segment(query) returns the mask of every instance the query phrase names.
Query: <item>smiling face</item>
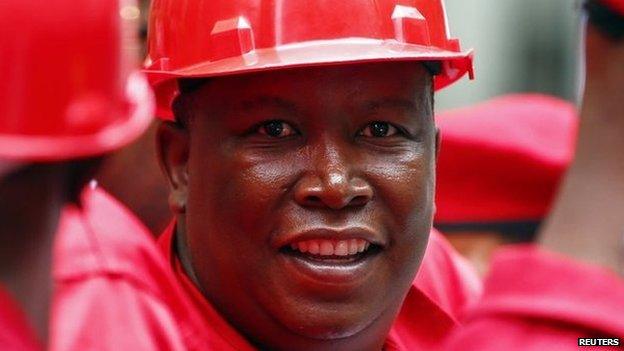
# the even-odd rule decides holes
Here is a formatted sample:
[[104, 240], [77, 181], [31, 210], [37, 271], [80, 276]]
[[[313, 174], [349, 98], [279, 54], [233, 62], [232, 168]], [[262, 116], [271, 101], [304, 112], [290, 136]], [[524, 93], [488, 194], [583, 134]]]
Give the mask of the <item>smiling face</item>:
[[188, 118], [185, 128], [168, 123], [162, 126], [159, 135], [161, 158], [171, 185], [170, 203], [178, 215], [179, 250], [188, 270], [206, 297], [229, 322], [253, 342], [266, 347], [309, 349], [324, 346], [357, 348], [380, 347], [412, 282], [425, 250], [432, 219], [436, 134], [432, 114], [432, 76], [422, 65], [414, 63], [386, 63], [289, 70], [211, 79], [192, 92], [183, 95], [176, 109]]

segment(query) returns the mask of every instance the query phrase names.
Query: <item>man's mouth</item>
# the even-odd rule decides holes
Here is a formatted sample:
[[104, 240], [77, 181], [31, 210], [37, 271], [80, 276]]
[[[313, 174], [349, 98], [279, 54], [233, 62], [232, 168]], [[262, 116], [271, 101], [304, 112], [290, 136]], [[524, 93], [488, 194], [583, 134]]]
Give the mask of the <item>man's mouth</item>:
[[305, 282], [315, 281], [317, 286], [339, 285], [356, 287], [370, 274], [375, 271], [375, 266], [379, 255], [385, 248], [385, 238], [374, 231], [364, 228], [348, 228], [340, 230], [326, 229], [317, 229], [281, 236], [278, 244], [280, 255], [280, 260], [293, 279]]
[[326, 239], [318, 239], [316, 240], [305, 240], [292, 243], [281, 250], [284, 253], [304, 259], [314, 261], [321, 263], [324, 262], [332, 264], [349, 263], [357, 261], [369, 255], [379, 251], [379, 247], [363, 239], [348, 239], [344, 240]]

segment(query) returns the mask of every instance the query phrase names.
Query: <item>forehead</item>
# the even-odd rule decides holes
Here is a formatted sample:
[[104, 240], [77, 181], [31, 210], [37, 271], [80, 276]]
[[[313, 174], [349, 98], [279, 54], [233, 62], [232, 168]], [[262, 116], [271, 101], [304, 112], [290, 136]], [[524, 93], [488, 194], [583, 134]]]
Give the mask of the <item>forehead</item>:
[[[372, 101], [380, 99], [393, 100], [410, 100], [417, 101], [432, 94], [432, 75], [422, 64], [411, 62], [396, 62], [338, 66], [330, 66], [272, 71], [254, 74], [212, 78], [193, 91], [195, 105], [235, 103], [244, 104], [259, 101], [268, 105], [275, 105], [279, 102], [281, 106], [313, 104], [336, 104], [361, 101]], [[268, 96], [272, 99], [262, 99]]]

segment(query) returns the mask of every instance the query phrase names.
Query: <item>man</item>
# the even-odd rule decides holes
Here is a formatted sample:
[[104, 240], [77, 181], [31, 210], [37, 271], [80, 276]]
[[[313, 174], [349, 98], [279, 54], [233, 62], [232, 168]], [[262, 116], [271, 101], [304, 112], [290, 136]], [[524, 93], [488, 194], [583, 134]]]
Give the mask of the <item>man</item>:
[[476, 266], [482, 275], [486, 274], [492, 252], [502, 244], [532, 242], [535, 238], [538, 227], [548, 212], [562, 176], [571, 161], [578, 127], [578, 116], [575, 107], [569, 102], [553, 97], [536, 94], [513, 94], [496, 98], [477, 105], [436, 114], [436, 123], [441, 133], [441, 150], [437, 166], [436, 212], [433, 225], [443, 232], [455, 247]]
[[486, 280], [483, 300], [468, 314], [467, 325], [449, 340], [449, 350], [584, 350], [583, 345], [599, 346], [597, 339], [605, 339], [601, 347], [586, 349], [621, 349], [624, 338], [624, 282], [621, 275], [623, 271], [624, 247], [622, 211], [624, 207], [624, 103], [624, 92], [621, 88], [624, 81], [624, 0], [588, 0], [585, 5], [588, 17], [585, 46], [586, 58], [586, 79], [576, 156], [565, 178], [553, 210], [538, 238], [543, 250], [530, 246], [510, 248], [497, 254], [492, 264], [493, 270]]
[[[134, 140], [145, 131], [152, 119], [153, 99], [147, 83], [141, 74], [131, 72], [134, 61], [124, 50], [132, 42], [136, 8], [129, 2], [93, 0], [56, 0], [37, 3], [19, 0], [9, 0], [0, 2], [0, 75], [4, 78], [0, 90], [0, 224], [0, 350], [36, 350], [44, 347], [55, 350], [186, 349], [190, 327], [177, 321], [176, 316], [184, 311], [184, 301], [176, 291], [172, 276], [146, 230], [116, 202], [94, 186], [83, 189], [103, 156]], [[48, 342], [48, 319], [52, 281], [50, 269], [54, 250], [54, 289], [52, 325]]]
[[[159, 115], [169, 120], [158, 130], [159, 157], [171, 188], [169, 202], [177, 220], [159, 239], [182, 284], [210, 327], [205, 333], [216, 350], [278, 349], [393, 350], [433, 349], [457, 323], [458, 311], [444, 309], [445, 302], [430, 297], [431, 280], [447, 281], [455, 261], [451, 259], [437, 267], [441, 276], [425, 276], [425, 284], [414, 280], [427, 246], [433, 214], [434, 174], [438, 138], [433, 119], [433, 90], [449, 85], [471, 70], [471, 53], [459, 51], [458, 41], [449, 39], [442, 1], [317, 1], [312, 3], [299, 1], [158, 1], [152, 5], [147, 73], [158, 97]], [[446, 288], [444, 299], [462, 289], [461, 276]], [[435, 234], [430, 250], [448, 250]], [[444, 251], [431, 257], [453, 257]]]

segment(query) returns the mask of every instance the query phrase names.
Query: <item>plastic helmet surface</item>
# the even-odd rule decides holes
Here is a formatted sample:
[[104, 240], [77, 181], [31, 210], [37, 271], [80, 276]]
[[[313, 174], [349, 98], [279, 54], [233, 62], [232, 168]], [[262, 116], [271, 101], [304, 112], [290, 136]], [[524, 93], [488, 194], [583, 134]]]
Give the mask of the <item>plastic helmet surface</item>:
[[133, 69], [139, 60], [130, 53], [136, 52], [134, 40], [138, 23], [138, 7], [129, 1], [109, 0], [48, 0], [44, 1], [2, 0], [0, 4], [0, 75], [3, 81], [0, 90], [0, 159], [34, 162], [66, 160], [100, 155], [114, 150], [134, 140], [148, 127], [153, 115], [153, 96], [144, 75]]
[[603, 3], [611, 8], [622, 16], [624, 16], [624, 0], [601, 0]]
[[460, 51], [459, 41], [450, 37], [443, 0], [317, 0], [313, 1], [291, 0], [154, 0], [151, 8], [148, 31], [149, 43], [145, 71], [156, 93], [159, 117], [172, 119], [171, 104], [178, 92], [176, 80], [182, 78], [211, 77], [287, 68], [367, 62], [410, 61], [441, 61], [443, 70], [435, 79], [436, 90], [447, 86], [469, 72], [472, 78], [472, 51]]
[[440, 131], [441, 142], [437, 168], [436, 206], [435, 225], [442, 226], [461, 224], [523, 222], [538, 222], [546, 216], [563, 175], [573, 158], [579, 122], [578, 113], [574, 105], [562, 99], [545, 95], [524, 93], [501, 96], [476, 105], [438, 113], [435, 118]]

